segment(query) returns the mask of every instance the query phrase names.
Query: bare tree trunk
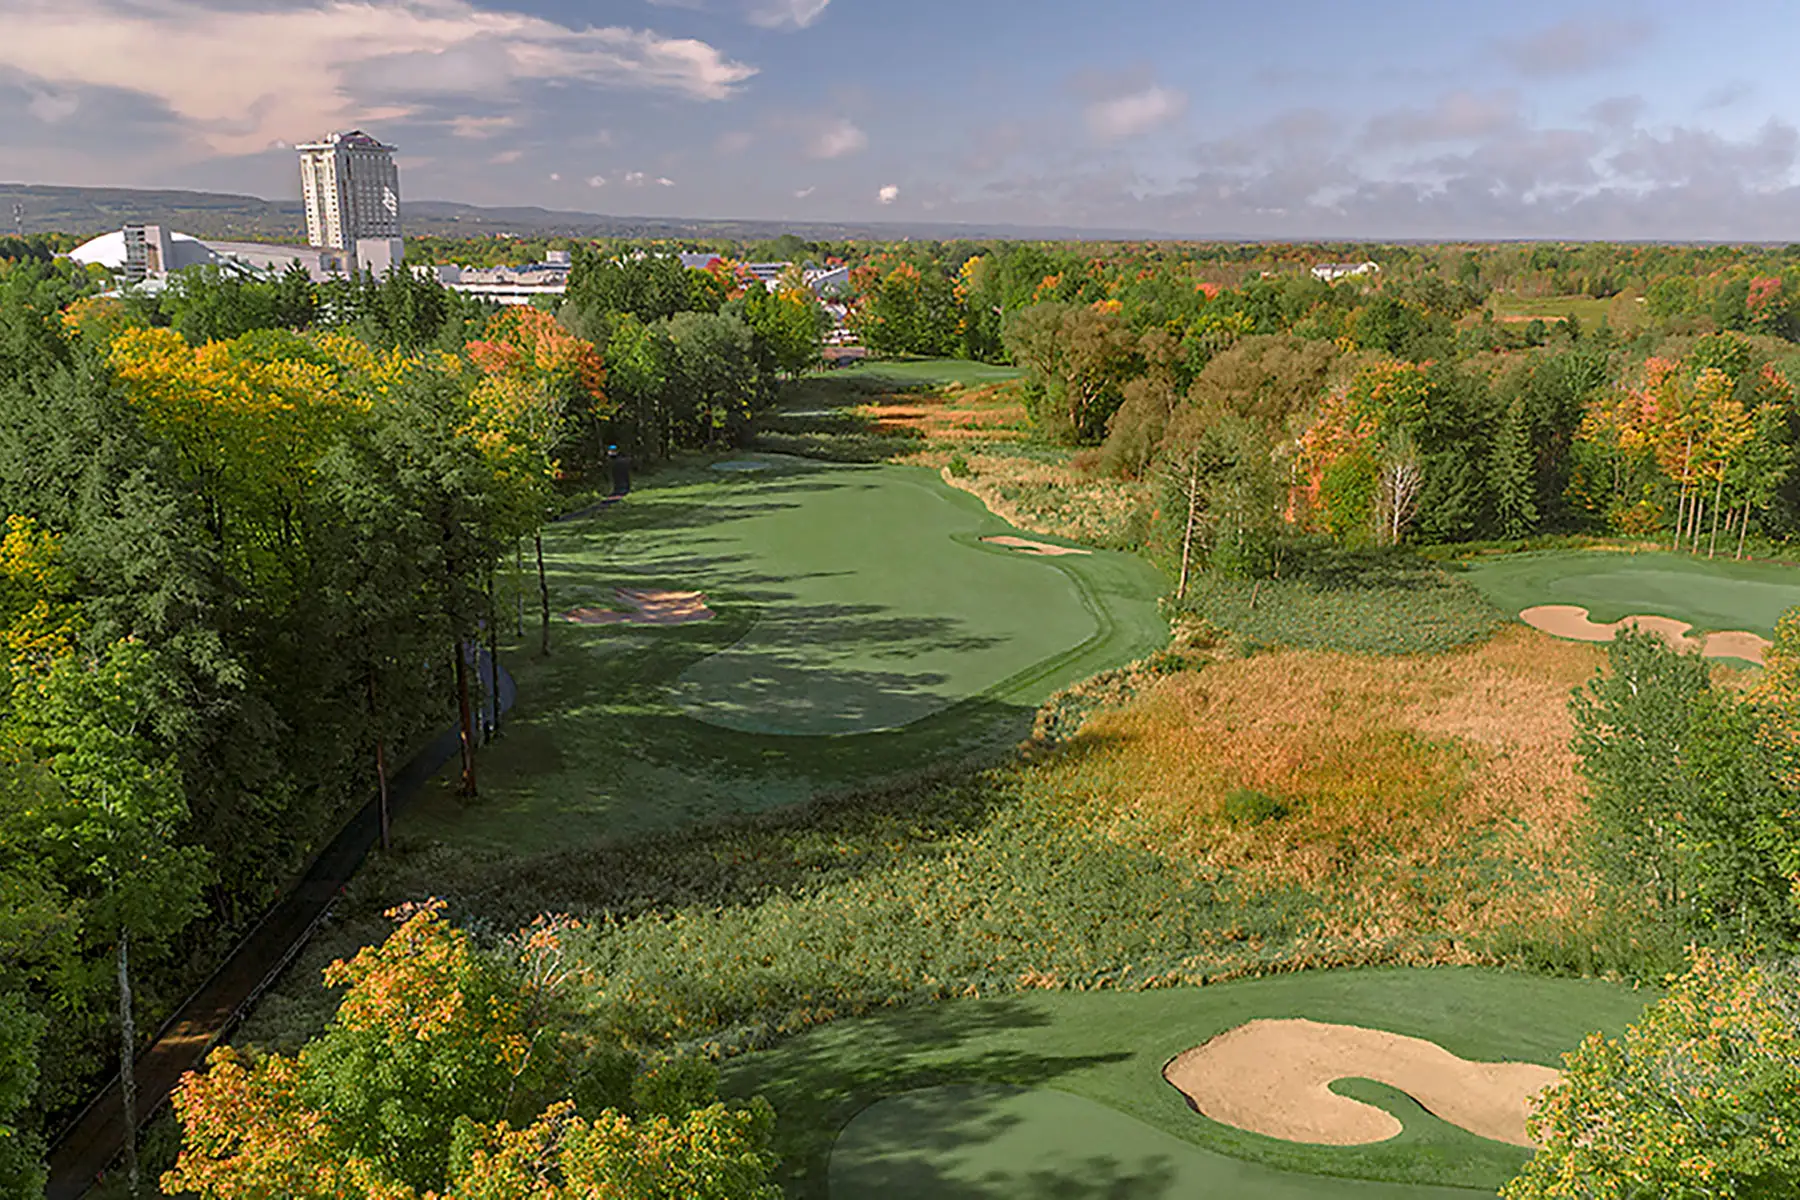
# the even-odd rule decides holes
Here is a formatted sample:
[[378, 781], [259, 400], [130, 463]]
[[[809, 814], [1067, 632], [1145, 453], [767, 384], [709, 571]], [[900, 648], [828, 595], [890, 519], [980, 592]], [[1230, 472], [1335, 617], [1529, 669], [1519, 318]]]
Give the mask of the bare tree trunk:
[[1747, 534], [1748, 517], [1750, 510], [1750, 502], [1746, 500], [1740, 517], [1739, 540], [1736, 557], [1739, 561], [1745, 556], [1745, 541]]
[[1717, 483], [1712, 514], [1712, 522], [1709, 543], [1709, 559], [1715, 557], [1719, 526], [1719, 514], [1722, 507], [1723, 470], [1721, 466], [1719, 479]]
[[1679, 550], [1685, 533], [1685, 521], [1687, 514], [1687, 503], [1689, 491], [1689, 467], [1691, 462], [1692, 436], [1690, 431], [1684, 453], [1674, 539], [1671, 546], [1671, 552]]
[[522, 539], [515, 545], [515, 575], [518, 583], [516, 625], [516, 636], [522, 639], [524, 635], [525, 608], [522, 545]]
[[1185, 599], [1190, 577], [1192, 548], [1198, 515], [1200, 490], [1199, 485], [1199, 459], [1196, 455], [1190, 457], [1184, 481], [1184, 487], [1187, 510], [1183, 536], [1181, 565], [1177, 593], [1177, 600]]
[[1691, 521], [1690, 552], [1697, 555], [1700, 534], [1706, 512], [1706, 505], [1703, 495], [1697, 491]]
[[128, 1193], [134, 1200], [139, 1196], [138, 1129], [137, 1094], [135, 1071], [135, 1025], [129, 972], [128, 930], [120, 929], [117, 945], [117, 975], [119, 994], [120, 1028], [120, 1091], [124, 1126], [123, 1151], [127, 1173]]
[[545, 657], [549, 656], [550, 650], [549, 628], [550, 624], [550, 599], [544, 563], [541, 532], [534, 535], [536, 562], [541, 604], [541, 641], [540, 654]]
[[475, 761], [475, 743], [469, 690], [466, 645], [459, 638], [454, 647], [462, 765], [463, 769], [461, 791], [465, 797], [473, 798], [477, 793]]
[[489, 686], [488, 693], [489, 717], [489, 739], [498, 734], [501, 721], [498, 678], [499, 674], [497, 605], [495, 590], [495, 570], [490, 566], [488, 577]]
[[375, 680], [372, 672], [368, 677], [368, 699], [372, 725], [375, 729], [375, 758], [378, 787], [378, 811], [381, 849], [385, 852], [391, 849], [391, 826], [389, 782], [385, 759], [385, 739], [382, 733]]

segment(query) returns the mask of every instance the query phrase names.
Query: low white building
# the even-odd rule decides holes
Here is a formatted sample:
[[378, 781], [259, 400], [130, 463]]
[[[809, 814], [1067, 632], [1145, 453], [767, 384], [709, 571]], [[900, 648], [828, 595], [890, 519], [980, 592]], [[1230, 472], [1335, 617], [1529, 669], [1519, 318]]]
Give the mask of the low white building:
[[1313, 266], [1310, 273], [1317, 279], [1329, 283], [1341, 278], [1377, 273], [1381, 270], [1379, 265], [1371, 260], [1359, 263], [1324, 263]]
[[[163, 280], [169, 273], [194, 266], [211, 265], [257, 277], [278, 275], [297, 262], [316, 283], [346, 273], [347, 255], [327, 247], [305, 247], [200, 239], [156, 224], [132, 225], [93, 238], [70, 252], [69, 258], [85, 265], [98, 265], [120, 274], [131, 284]], [[394, 247], [369, 246], [368, 267], [381, 275], [399, 252], [397, 239]]]

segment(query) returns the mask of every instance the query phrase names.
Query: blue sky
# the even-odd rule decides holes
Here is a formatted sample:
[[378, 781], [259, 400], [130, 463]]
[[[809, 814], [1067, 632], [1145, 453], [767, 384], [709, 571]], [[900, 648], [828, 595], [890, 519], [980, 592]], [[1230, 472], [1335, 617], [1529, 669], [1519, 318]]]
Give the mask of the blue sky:
[[193, 187], [296, 197], [292, 143], [355, 126], [400, 146], [404, 196], [637, 215], [1041, 224], [1243, 236], [1742, 238], [1800, 240], [1800, 74], [1790, 67], [1800, 9], [1775, 1], [1473, 4], [1440, 0], [1106, 0], [402, 0], [0, 0], [0, 178], [25, 182]]

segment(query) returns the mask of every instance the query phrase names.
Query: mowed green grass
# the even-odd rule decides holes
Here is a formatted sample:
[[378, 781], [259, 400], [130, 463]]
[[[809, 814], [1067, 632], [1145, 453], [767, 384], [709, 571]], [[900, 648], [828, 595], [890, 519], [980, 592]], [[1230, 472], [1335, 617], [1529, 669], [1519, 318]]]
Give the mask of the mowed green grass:
[[1022, 372], [1017, 367], [982, 363], [957, 359], [921, 359], [887, 360], [862, 360], [854, 366], [832, 370], [831, 377], [848, 379], [871, 378], [890, 380], [901, 386], [960, 384], [971, 386], [1008, 381], [1022, 377]]
[[772, 457], [767, 472], [734, 472], [725, 480], [646, 494], [633, 502], [666, 512], [613, 540], [606, 553], [615, 579], [668, 581], [756, 611], [754, 623], [738, 642], [689, 666], [672, 689], [677, 704], [698, 720], [744, 732], [811, 735], [864, 733], [904, 727], [973, 695], [1034, 704], [1067, 677], [1055, 667], [1102, 633], [1097, 603], [1080, 571], [979, 541], [995, 524], [982, 509], [926, 471], [882, 466], [823, 466]]
[[[1433, 1041], [1467, 1060], [1532, 1062], [1554, 1066], [1593, 1029], [1615, 1034], [1639, 1015], [1650, 994], [1599, 981], [1561, 980], [1471, 968], [1308, 972], [1198, 988], [1027, 993], [1003, 998], [958, 1001], [829, 1025], [727, 1065], [726, 1090], [735, 1097], [763, 1093], [777, 1108], [790, 1195], [840, 1200], [929, 1195], [965, 1197], [1226, 1195], [1253, 1200], [1293, 1197], [1434, 1196], [1438, 1188], [1495, 1188], [1519, 1169], [1528, 1151], [1480, 1138], [1434, 1118], [1404, 1094], [1370, 1081], [1344, 1081], [1335, 1089], [1392, 1112], [1406, 1129], [1391, 1141], [1357, 1148], [1305, 1145], [1248, 1133], [1201, 1117], [1160, 1074], [1170, 1058], [1250, 1019], [1294, 1017], [1375, 1028]], [[1030, 1188], [1052, 1164], [1085, 1185], [1065, 1193]], [[1027, 1097], [1043, 1091], [1068, 1094], [1086, 1104]], [[944, 1111], [950, 1096], [921, 1091], [949, 1087], [962, 1111]]]
[[606, 510], [547, 528], [544, 541], [554, 614], [587, 604], [610, 605], [619, 586], [705, 591], [715, 619], [679, 627], [581, 626], [553, 618], [551, 657], [538, 657], [535, 612], [522, 639], [501, 653], [518, 684], [518, 709], [480, 760], [480, 800], [461, 802], [448, 769], [398, 820], [400, 837], [495, 853], [537, 853], [766, 810], [1005, 750], [1029, 733], [1035, 706], [1057, 688], [1159, 649], [1168, 636], [1154, 601], [1166, 585], [1158, 573], [1134, 557], [1103, 552], [1048, 560], [981, 544], [979, 537], [1013, 531], [973, 499], [916, 468], [832, 466], [740, 453], [772, 464], [768, 472], [667, 471]]
[[1575, 605], [1587, 608], [1591, 620], [1606, 624], [1633, 615], [1663, 616], [1687, 622], [1700, 632], [1743, 630], [1769, 638], [1781, 613], [1800, 603], [1800, 568], [1780, 564], [1740, 562], [1664, 552], [1551, 551], [1476, 559], [1460, 566], [1465, 578], [1504, 611], [1514, 614], [1538, 605]]
[[1190, 1200], [1197, 1197], [1229, 1197], [1233, 1200], [1467, 1200], [1471, 1193], [1463, 1189], [1322, 1177], [1290, 1172], [1206, 1151], [1169, 1133], [1086, 1098], [1055, 1090], [949, 1086], [916, 1091], [878, 1103], [856, 1116], [837, 1141], [829, 1163], [829, 1193], [834, 1200], [909, 1200], [916, 1197], [956, 1197], [960, 1200], [1038, 1200], [1042, 1197], [1151, 1200]]
[[1554, 321], [1571, 315], [1586, 325], [1596, 324], [1607, 316], [1613, 302], [1610, 298], [1598, 299], [1584, 295], [1541, 297], [1524, 297], [1503, 293], [1492, 296], [1491, 305], [1496, 317], [1528, 317]]

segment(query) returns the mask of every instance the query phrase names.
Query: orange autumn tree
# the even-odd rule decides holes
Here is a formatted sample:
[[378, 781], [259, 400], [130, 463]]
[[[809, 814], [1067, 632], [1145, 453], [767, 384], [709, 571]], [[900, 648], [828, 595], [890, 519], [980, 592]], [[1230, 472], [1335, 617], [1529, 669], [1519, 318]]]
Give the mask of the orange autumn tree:
[[1423, 417], [1433, 387], [1424, 365], [1383, 361], [1362, 369], [1347, 387], [1328, 392], [1316, 416], [1300, 438], [1299, 483], [1288, 510], [1299, 519], [1314, 519], [1337, 540], [1351, 544], [1395, 544], [1401, 540], [1416, 510], [1424, 478], [1413, 432]]
[[468, 343], [465, 352], [483, 375], [472, 392], [471, 418], [464, 431], [481, 449], [493, 469], [509, 517], [507, 534], [513, 539], [533, 538], [540, 600], [540, 653], [549, 654], [549, 596], [540, 531], [552, 504], [554, 481], [561, 476], [564, 454], [576, 453], [598, 462], [600, 424], [613, 416], [617, 408], [605, 395], [606, 370], [601, 352], [591, 343], [567, 333], [550, 313], [516, 306], [491, 320], [485, 339]]
[[586, 450], [592, 453], [599, 425], [613, 416], [615, 408], [605, 394], [606, 370], [602, 353], [590, 342], [568, 333], [550, 313], [523, 306], [510, 308], [490, 321], [484, 339], [467, 343], [466, 354], [487, 380], [509, 380], [530, 386], [514, 388], [510, 397], [492, 395], [485, 407], [491, 415], [484, 419], [488, 430], [532, 448], [554, 466], [560, 457]]
[[[167, 1193], [187, 1191], [209, 1200], [495, 1200], [531, 1197], [541, 1200], [772, 1200], [780, 1193], [768, 1184], [772, 1114], [763, 1102], [732, 1110], [692, 1087], [659, 1085], [662, 1075], [642, 1075], [622, 1094], [612, 1056], [588, 1051], [568, 1020], [564, 991], [582, 975], [566, 944], [577, 928], [565, 920], [541, 920], [497, 952], [484, 952], [443, 918], [441, 902], [394, 910], [402, 922], [386, 942], [326, 968], [326, 983], [348, 988], [330, 1027], [296, 1056], [216, 1050], [204, 1072], [185, 1075], [173, 1101], [184, 1139], [175, 1167], [161, 1180]], [[565, 1097], [584, 1094], [592, 1111]]]

